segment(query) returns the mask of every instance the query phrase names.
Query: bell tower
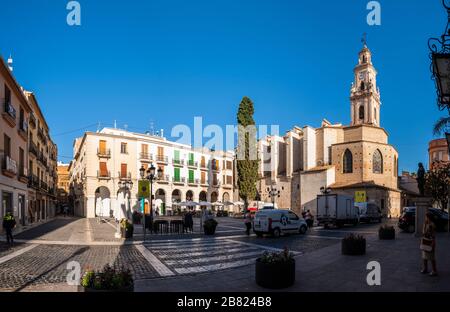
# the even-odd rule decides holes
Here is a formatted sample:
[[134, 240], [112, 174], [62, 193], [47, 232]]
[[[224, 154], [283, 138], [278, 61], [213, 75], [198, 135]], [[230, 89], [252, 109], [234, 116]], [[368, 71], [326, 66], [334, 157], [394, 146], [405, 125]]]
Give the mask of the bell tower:
[[377, 72], [372, 63], [372, 54], [367, 46], [365, 38], [363, 40], [363, 47], [359, 54], [358, 64], [354, 67], [354, 80], [352, 83], [350, 95], [351, 107], [351, 125], [369, 124], [368, 125], [380, 126], [380, 108], [381, 104], [380, 99], [380, 92], [376, 82]]

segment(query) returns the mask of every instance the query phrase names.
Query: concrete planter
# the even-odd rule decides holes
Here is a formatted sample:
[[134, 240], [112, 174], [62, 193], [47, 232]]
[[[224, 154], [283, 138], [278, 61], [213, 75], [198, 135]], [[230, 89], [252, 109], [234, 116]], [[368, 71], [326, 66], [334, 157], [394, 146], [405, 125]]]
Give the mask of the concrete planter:
[[345, 239], [346, 238], [342, 239], [341, 251], [343, 255], [364, 255], [366, 252], [366, 240], [364, 239], [361, 240]]
[[394, 240], [396, 236], [395, 229], [393, 228], [380, 228], [379, 231], [379, 239], [382, 240]]
[[255, 279], [257, 284], [262, 287], [270, 289], [279, 289], [286, 288], [292, 286], [295, 282], [295, 258], [285, 262], [271, 263], [267, 263], [261, 262], [260, 258], [256, 259], [255, 272]]

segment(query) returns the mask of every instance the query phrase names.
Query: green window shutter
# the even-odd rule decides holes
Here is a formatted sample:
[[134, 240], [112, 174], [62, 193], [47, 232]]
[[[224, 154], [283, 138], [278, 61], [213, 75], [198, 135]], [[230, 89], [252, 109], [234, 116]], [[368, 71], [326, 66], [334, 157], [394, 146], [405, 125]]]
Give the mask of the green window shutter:
[[180, 168], [174, 168], [174, 175], [175, 181], [180, 181]]
[[193, 165], [194, 163], [194, 154], [193, 153], [189, 153], [189, 165]]
[[189, 170], [189, 182], [192, 183], [194, 182], [194, 170]]
[[175, 160], [179, 160], [180, 158], [180, 151], [176, 150], [174, 152], [174, 158]]

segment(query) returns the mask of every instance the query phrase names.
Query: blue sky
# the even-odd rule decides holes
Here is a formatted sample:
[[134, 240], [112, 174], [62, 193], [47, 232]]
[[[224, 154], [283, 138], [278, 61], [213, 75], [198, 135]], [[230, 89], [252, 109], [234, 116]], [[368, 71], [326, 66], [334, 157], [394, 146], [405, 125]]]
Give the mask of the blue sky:
[[369, 26], [366, 22], [366, 0], [330, 1], [244, 0], [182, 0], [129, 0], [125, 1], [81, 0], [82, 26], [70, 28], [66, 23], [66, 0], [15, 0], [2, 2], [0, 14], [0, 53], [6, 59], [12, 52], [16, 79], [27, 89], [35, 92], [59, 148], [60, 160], [70, 162], [73, 139], [87, 130], [95, 130], [98, 122], [103, 126], [112, 126], [114, 119], [120, 128], [127, 124], [130, 130], [147, 131], [152, 120], [156, 129], [164, 128], [167, 135], [176, 124], [192, 125], [195, 116], [203, 116], [203, 124], [234, 125], [237, 106], [245, 94], [255, 102], [255, 119], [258, 124], [279, 124], [282, 133], [296, 125], [320, 126], [321, 119], [348, 124], [350, 120], [349, 91], [363, 33], [368, 32], [368, 44], [373, 53], [373, 61], [379, 73], [378, 80], [382, 98], [381, 123], [390, 135], [389, 141], [399, 150], [400, 170], [416, 170], [418, 161], [427, 162], [427, 143], [432, 137], [432, 122], [445, 114], [436, 108], [434, 83], [430, 78], [427, 42], [429, 37], [442, 35], [446, 21], [446, 13], [439, 0], [381, 0], [381, 26]]

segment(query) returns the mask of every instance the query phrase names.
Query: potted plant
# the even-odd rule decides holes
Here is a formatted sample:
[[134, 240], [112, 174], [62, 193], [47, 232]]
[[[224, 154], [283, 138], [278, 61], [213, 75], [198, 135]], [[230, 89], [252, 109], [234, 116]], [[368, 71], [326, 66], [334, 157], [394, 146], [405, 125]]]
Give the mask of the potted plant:
[[342, 254], [345, 255], [364, 255], [366, 252], [366, 240], [363, 236], [359, 235], [351, 234], [346, 237], [342, 239]]
[[393, 226], [389, 226], [385, 225], [384, 226], [380, 226], [378, 234], [379, 234], [379, 239], [382, 240], [391, 240], [395, 239], [395, 229]]
[[80, 290], [86, 292], [134, 292], [134, 283], [131, 271], [122, 267], [117, 269], [110, 266], [111, 265], [106, 265], [103, 270], [99, 271], [90, 270], [86, 272], [81, 279], [81, 283]]
[[211, 218], [211, 219], [206, 220], [204, 223], [204, 234], [207, 235], [214, 235], [215, 233], [216, 228], [218, 223], [216, 220]]
[[255, 279], [257, 284], [262, 287], [272, 289], [278, 289], [290, 287], [295, 283], [295, 260], [292, 253], [286, 248], [280, 252], [271, 252], [265, 251], [261, 257], [256, 260], [255, 273]]
[[122, 238], [128, 239], [133, 237], [134, 228], [133, 224], [129, 222], [126, 218], [125, 218], [120, 221], [121, 234]]

